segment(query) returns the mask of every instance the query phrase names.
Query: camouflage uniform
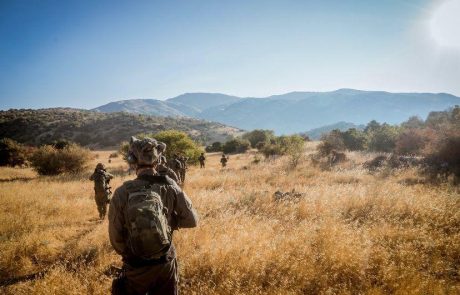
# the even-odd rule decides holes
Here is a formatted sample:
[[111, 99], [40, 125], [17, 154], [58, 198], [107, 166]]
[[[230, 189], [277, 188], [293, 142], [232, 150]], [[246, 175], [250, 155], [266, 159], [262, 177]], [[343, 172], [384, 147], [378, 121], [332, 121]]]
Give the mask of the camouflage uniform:
[[226, 167], [227, 161], [228, 161], [228, 157], [225, 156], [225, 154], [223, 154], [220, 161], [222, 165], [222, 168]]
[[181, 163], [180, 173], [181, 183], [183, 186], [185, 182], [186, 170], [188, 169], [187, 162], [188, 158], [184, 156], [182, 157], [179, 158], [179, 159]]
[[[122, 256], [123, 266], [123, 277], [113, 281], [112, 294], [177, 294], [178, 272], [174, 245], [172, 243], [167, 253], [159, 259], [153, 260], [145, 260], [134, 255], [129, 245], [126, 221], [127, 216], [125, 210], [128, 201], [129, 193], [153, 184], [157, 187], [166, 211], [167, 222], [173, 231], [178, 229], [196, 227], [198, 220], [197, 213], [193, 208], [190, 200], [177, 184], [167, 176], [155, 175], [154, 164], [154, 157], [145, 160], [145, 156], [149, 153], [149, 149], [144, 150], [144, 144], [136, 145], [132, 143], [134, 156], [138, 162], [137, 166], [138, 175], [137, 179], [126, 182], [116, 190], [110, 204], [109, 213], [109, 235], [111, 243], [116, 252]], [[143, 143], [150, 141], [153, 145], [158, 144], [153, 140], [144, 138]], [[140, 152], [135, 150], [140, 148]]]
[[201, 153], [200, 157], [198, 159], [200, 163], [200, 168], [205, 168], [205, 164], [206, 156], [205, 158], [204, 153]]
[[111, 193], [109, 183], [114, 176], [106, 171], [104, 165], [100, 162], [96, 167], [94, 173], [88, 178], [92, 181], [94, 181], [95, 199], [100, 218], [103, 220], [107, 211], [107, 205], [109, 202]]
[[182, 184], [183, 180], [181, 177], [182, 164], [180, 160], [179, 160], [177, 155], [174, 155], [172, 160], [171, 163], [170, 167], [174, 172], [177, 176], [179, 180], [178, 183], [178, 184]]
[[157, 170], [158, 174], [161, 175], [166, 176], [166, 175], [177, 183], [180, 183], [180, 180], [177, 174], [170, 168], [167, 165], [166, 157], [162, 156], [161, 155], [159, 163], [156, 170]]

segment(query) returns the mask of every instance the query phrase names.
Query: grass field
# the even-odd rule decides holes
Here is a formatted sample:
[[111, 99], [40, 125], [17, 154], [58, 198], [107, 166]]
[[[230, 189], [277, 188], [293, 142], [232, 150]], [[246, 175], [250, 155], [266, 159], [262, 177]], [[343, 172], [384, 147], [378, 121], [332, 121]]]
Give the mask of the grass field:
[[[315, 169], [306, 158], [296, 169], [289, 169], [286, 157], [253, 164], [254, 154], [232, 155], [226, 169], [220, 169], [218, 153], [209, 155], [206, 169], [191, 167], [187, 175], [185, 190], [192, 200], [201, 218], [199, 228], [179, 230], [174, 237], [179, 254], [181, 294], [460, 294], [460, 197], [458, 189], [450, 185], [432, 186], [419, 183], [415, 171], [383, 172], [372, 175], [363, 170], [360, 164], [368, 157], [357, 153], [349, 154], [350, 161], [330, 170]], [[29, 169], [0, 168], [0, 293], [5, 294], [108, 294], [111, 286], [110, 266], [120, 266], [120, 258], [112, 250], [108, 241], [107, 222], [98, 222], [91, 181], [86, 180], [92, 170], [81, 176], [39, 177]], [[108, 164], [108, 170], [118, 175], [111, 184], [115, 188], [125, 180], [134, 177], [121, 174], [127, 168], [119, 157]], [[273, 198], [274, 191], [292, 191], [303, 193], [300, 198], [276, 202]], [[100, 152], [92, 165], [99, 161], [106, 163], [110, 152]], [[314, 151], [311, 145], [305, 153]]]

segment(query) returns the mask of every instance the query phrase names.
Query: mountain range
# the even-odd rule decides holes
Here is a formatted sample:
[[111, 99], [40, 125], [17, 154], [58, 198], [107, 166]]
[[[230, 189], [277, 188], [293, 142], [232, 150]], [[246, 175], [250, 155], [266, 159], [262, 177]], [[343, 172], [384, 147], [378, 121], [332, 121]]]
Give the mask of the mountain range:
[[430, 111], [440, 111], [456, 105], [460, 105], [460, 97], [444, 93], [395, 93], [380, 91], [366, 91], [351, 89], [341, 89], [330, 92], [294, 92], [261, 98], [247, 97], [245, 98], [216, 93], [187, 93], [167, 100], [147, 99], [136, 99], [115, 101], [92, 110], [105, 113], [118, 112], [124, 112], [169, 117], [188, 117], [217, 122], [246, 130], [259, 129], [272, 129], [278, 134], [292, 134], [342, 122], [358, 125], [365, 124], [372, 120], [394, 124], [400, 123], [412, 116], [426, 117]]

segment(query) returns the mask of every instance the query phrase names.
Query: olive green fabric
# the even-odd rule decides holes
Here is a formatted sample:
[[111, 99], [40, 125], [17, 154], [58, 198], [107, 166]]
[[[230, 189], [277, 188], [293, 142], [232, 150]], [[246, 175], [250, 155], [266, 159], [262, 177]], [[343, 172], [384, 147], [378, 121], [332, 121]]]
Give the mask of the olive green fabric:
[[[126, 207], [128, 202], [129, 192], [149, 185], [152, 183], [142, 178], [145, 176], [152, 176], [157, 173], [152, 169], [142, 171], [136, 180], [127, 181], [116, 190], [111, 201], [109, 209], [109, 237], [112, 245], [116, 252], [122, 256], [124, 264], [126, 285], [129, 290], [125, 294], [144, 294], [148, 291], [151, 294], [176, 294], [177, 290], [177, 271], [176, 267], [174, 245], [172, 244], [168, 253], [166, 261], [160, 264], [146, 265], [139, 266], [137, 262], [141, 261], [145, 261], [136, 256], [130, 248], [127, 231], [127, 216]], [[166, 219], [172, 231], [182, 228], [191, 228], [197, 226], [198, 218], [190, 200], [177, 184], [167, 176], [157, 176], [160, 181], [157, 184], [163, 204], [166, 209]], [[172, 279], [174, 284], [170, 285]]]
[[89, 179], [94, 182], [95, 198], [96, 203], [99, 215], [102, 220], [105, 216], [107, 211], [107, 205], [110, 199], [111, 192], [109, 183], [112, 178], [113, 180], [113, 175], [109, 173], [102, 169], [95, 169], [94, 173], [90, 177]]

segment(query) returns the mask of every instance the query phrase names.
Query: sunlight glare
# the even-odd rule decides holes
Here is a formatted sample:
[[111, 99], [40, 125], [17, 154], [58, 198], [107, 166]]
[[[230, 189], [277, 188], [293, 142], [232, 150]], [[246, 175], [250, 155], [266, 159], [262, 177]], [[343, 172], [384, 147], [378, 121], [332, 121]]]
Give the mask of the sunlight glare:
[[442, 5], [437, 8], [433, 15], [430, 23], [430, 27], [432, 36], [438, 45], [442, 46], [451, 47], [455, 47], [460, 48], [460, 0], [452, 0], [443, 3]]

